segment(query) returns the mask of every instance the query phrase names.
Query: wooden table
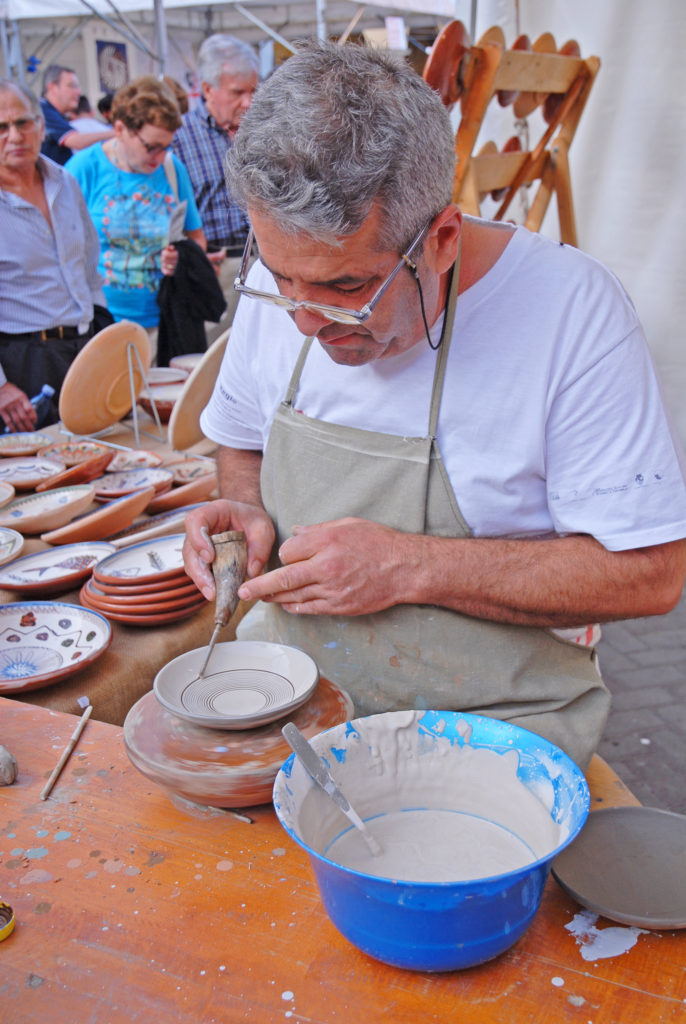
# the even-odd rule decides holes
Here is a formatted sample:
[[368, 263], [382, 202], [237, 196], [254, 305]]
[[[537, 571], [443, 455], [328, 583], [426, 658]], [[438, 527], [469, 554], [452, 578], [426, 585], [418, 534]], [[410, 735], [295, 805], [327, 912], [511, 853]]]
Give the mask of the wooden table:
[[[154, 677], [161, 667], [182, 653], [207, 643], [213, 627], [214, 607], [208, 604], [190, 618], [150, 628], [141, 628], [111, 621], [112, 642], [108, 650], [86, 669], [52, 686], [13, 695], [15, 699], [74, 714], [80, 712], [79, 698], [87, 696], [93, 705], [93, 714], [96, 719], [121, 726], [129, 709], [141, 696], [152, 688]], [[156, 433], [157, 428], [149, 416], [139, 409], [140, 427], [149, 432], [140, 435], [141, 447], [159, 453], [165, 462], [178, 461], [189, 455], [207, 453], [209, 442], [199, 444], [187, 453], [175, 453]], [[136, 447], [132, 428], [122, 423], [112, 429], [101, 440], [124, 446]], [[33, 597], [0, 588], [0, 603], [40, 600], [39, 595]], [[48, 545], [37, 537], [26, 537], [22, 555], [46, 549]], [[46, 599], [53, 601], [79, 604], [79, 588]], [[53, 436], [56, 442], [70, 440], [72, 435], [60, 433], [56, 424], [42, 431]], [[223, 640], [231, 639], [234, 634], [228, 628], [222, 636]], [[148, 518], [142, 515], [137, 522]]]
[[[433, 975], [390, 968], [362, 954], [337, 932], [324, 912], [306, 854], [282, 831], [271, 806], [249, 810], [253, 825], [208, 808], [187, 814], [127, 762], [121, 729], [91, 720], [46, 803], [38, 795], [74, 728], [74, 717], [0, 698], [0, 742], [14, 751], [21, 772], [15, 785], [0, 790], [0, 898], [13, 905], [17, 923], [14, 933], [0, 945], [0, 1020], [18, 1024], [224, 1024], [228, 1022], [334, 1024], [404, 1024], [463, 1021], [473, 1024], [654, 1024], [686, 1020], [686, 950], [683, 932], [644, 932], [626, 953], [593, 962], [583, 959], [580, 946], [566, 927], [581, 910], [550, 878], [534, 925], [513, 948], [491, 963], [461, 972]], [[595, 806], [638, 802], [604, 763], [595, 757], [589, 775]], [[613, 926], [599, 918], [599, 928]]]

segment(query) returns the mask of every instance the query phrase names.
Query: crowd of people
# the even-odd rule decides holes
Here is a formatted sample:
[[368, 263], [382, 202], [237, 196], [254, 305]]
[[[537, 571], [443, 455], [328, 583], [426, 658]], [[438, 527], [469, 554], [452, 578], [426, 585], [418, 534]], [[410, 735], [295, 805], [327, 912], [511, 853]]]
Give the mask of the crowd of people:
[[[195, 346], [206, 339], [204, 319], [229, 323], [238, 299], [232, 285], [249, 227], [245, 214], [225, 196], [224, 161], [258, 84], [258, 61], [253, 48], [238, 40], [222, 34], [209, 37], [200, 48], [198, 70], [202, 96], [192, 110], [186, 90], [173, 77], [142, 76], [99, 100], [96, 117], [73, 69], [55, 64], [45, 69], [42, 97], [9, 78], [0, 81], [0, 415], [10, 431], [34, 429], [38, 423], [31, 399], [48, 383], [56, 392], [40, 426], [57, 420], [60, 387], [73, 358], [94, 333], [115, 320], [133, 320], [149, 332], [151, 361], [155, 362], [160, 316], [180, 325]], [[164, 359], [172, 354], [165, 343]]]

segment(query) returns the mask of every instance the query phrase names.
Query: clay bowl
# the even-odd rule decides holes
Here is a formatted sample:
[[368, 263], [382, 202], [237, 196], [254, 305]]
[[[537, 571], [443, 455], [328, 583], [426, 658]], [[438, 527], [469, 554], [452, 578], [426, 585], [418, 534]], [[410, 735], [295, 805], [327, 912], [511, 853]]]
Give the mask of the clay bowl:
[[0, 510], [0, 525], [15, 529], [24, 534], [39, 534], [46, 530], [54, 530], [67, 524], [91, 504], [94, 494], [94, 488], [90, 483], [48, 491], [17, 499]]
[[173, 487], [163, 494], [156, 494], [147, 507], [146, 511], [152, 514], [156, 514], [169, 511], [190, 504], [202, 503], [211, 496], [217, 485], [217, 476], [207, 474], [179, 487]]
[[0, 508], [9, 503], [15, 497], [15, 489], [13, 485], [7, 482], [0, 481]]
[[43, 483], [49, 480], [53, 480], [64, 471], [64, 463], [37, 454], [36, 456], [6, 458], [0, 461], [0, 481], [11, 485], [17, 491], [26, 491], [36, 489]]
[[150, 516], [126, 529], [110, 535], [106, 539], [117, 548], [123, 547], [155, 537], [178, 532], [185, 529], [185, 517], [187, 513], [203, 504], [203, 502], [183, 506], [155, 515]]
[[293, 721], [308, 739], [329, 727], [347, 720], [352, 713], [352, 702], [349, 696], [336, 685], [322, 678], [310, 699], [288, 717], [254, 729], [227, 731], [210, 729], [187, 722], [163, 708], [151, 691], [143, 696], [128, 712], [123, 729], [125, 747], [130, 760], [141, 773], [161, 787], [181, 807], [184, 801], [217, 807], [241, 807], [270, 803], [274, 780], [290, 749], [280, 733], [285, 721]]
[[69, 467], [88, 461], [96, 456], [108, 453], [112, 454], [112, 449], [95, 441], [71, 441], [73, 442], [52, 443], [45, 449], [41, 450], [41, 456], [48, 458], [53, 458]]
[[99, 564], [94, 573], [94, 581], [98, 584], [141, 584], [160, 583], [184, 576], [182, 549], [186, 534], [178, 533], [155, 538], [125, 547]]
[[0, 527], [0, 565], [4, 565], [12, 560], [17, 558], [24, 546], [25, 542], [24, 538], [21, 533], [9, 528]]
[[[356, 719], [315, 737], [311, 743], [383, 851], [372, 858], [347, 818], [312, 780], [297, 757], [291, 756], [277, 775], [273, 794], [276, 813], [289, 836], [307, 851], [325, 909], [340, 932], [366, 954], [398, 967], [423, 971], [457, 970], [486, 962], [511, 947], [534, 921], [553, 859], [578, 835], [587, 817], [591, 798], [583, 773], [564, 752], [535, 733], [495, 719], [449, 711], [396, 711]], [[349, 844], [345, 854], [339, 840]]]
[[94, 482], [96, 500], [108, 501], [144, 488], [153, 487], [155, 494], [161, 494], [170, 489], [172, 485], [173, 475], [171, 471], [158, 467], [143, 468], [107, 473]]
[[117, 451], [107, 467], [107, 472], [119, 472], [136, 469], [157, 467], [161, 465], [163, 460], [161, 455], [151, 451], [145, 450], [133, 450], [129, 451]]
[[63, 593], [74, 588], [91, 575], [93, 567], [98, 561], [117, 550], [110, 544], [98, 541], [92, 541], [51, 548], [19, 558], [0, 569], [0, 586], [21, 593], [39, 596]]
[[18, 456], [33, 455], [42, 450], [53, 443], [53, 439], [50, 435], [38, 432], [17, 432], [0, 435], [0, 456]]
[[91, 540], [101, 540], [111, 533], [128, 527], [144, 509], [154, 494], [154, 489], [150, 487], [109, 502], [92, 512], [88, 513], [57, 529], [53, 529], [41, 534], [41, 540], [51, 544], [60, 544]]
[[158, 385], [149, 387], [146, 394], [141, 394], [138, 399], [138, 403], [150, 416], [154, 416], [151, 399], [154, 400], [161, 423], [168, 423], [175, 403], [183, 389], [183, 381], [172, 384]]
[[105, 470], [113, 455], [111, 449], [64, 469], [36, 486], [37, 492], [73, 484], [89, 482], [97, 478]]

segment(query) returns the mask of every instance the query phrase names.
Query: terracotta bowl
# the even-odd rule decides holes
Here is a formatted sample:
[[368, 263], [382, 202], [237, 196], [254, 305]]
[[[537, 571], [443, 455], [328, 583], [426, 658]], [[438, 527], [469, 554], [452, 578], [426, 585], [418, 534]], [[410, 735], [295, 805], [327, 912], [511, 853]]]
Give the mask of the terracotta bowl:
[[154, 417], [151, 398], [154, 400], [160, 420], [164, 423], [168, 422], [175, 403], [183, 389], [183, 382], [173, 384], [150, 386], [147, 394], [141, 394], [138, 399], [138, 403], [149, 415]]
[[255, 729], [236, 731], [223, 731], [205, 728], [180, 719], [162, 707], [152, 692], [147, 693], [130, 709], [123, 726], [125, 748], [132, 763], [143, 774], [164, 789], [172, 799], [179, 798], [201, 805], [219, 807], [241, 807], [270, 803], [275, 776], [291, 751], [280, 732], [285, 721], [293, 721], [307, 739], [348, 719], [352, 713], [352, 702], [347, 693], [323, 677], [310, 699], [288, 717]]
[[70, 522], [91, 504], [94, 496], [94, 487], [90, 484], [85, 484], [51, 490], [15, 500], [0, 510], [0, 525], [15, 529], [24, 534], [39, 534], [46, 530], [50, 531], [61, 527]]

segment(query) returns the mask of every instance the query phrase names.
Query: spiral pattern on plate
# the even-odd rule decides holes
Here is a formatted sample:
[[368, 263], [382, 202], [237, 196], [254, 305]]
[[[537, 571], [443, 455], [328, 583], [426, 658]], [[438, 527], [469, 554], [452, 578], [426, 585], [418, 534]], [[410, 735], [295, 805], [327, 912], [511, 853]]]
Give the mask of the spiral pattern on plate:
[[251, 714], [290, 702], [294, 698], [295, 689], [288, 679], [274, 672], [258, 669], [241, 668], [233, 670], [224, 670], [192, 681], [179, 695], [180, 704], [188, 713], [202, 715], [212, 714], [237, 716]]

